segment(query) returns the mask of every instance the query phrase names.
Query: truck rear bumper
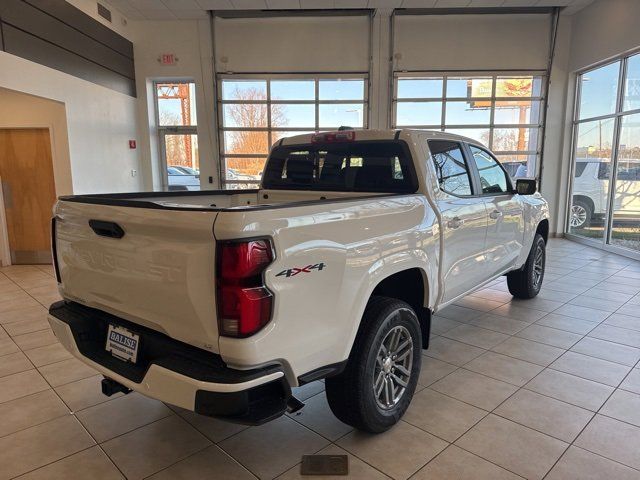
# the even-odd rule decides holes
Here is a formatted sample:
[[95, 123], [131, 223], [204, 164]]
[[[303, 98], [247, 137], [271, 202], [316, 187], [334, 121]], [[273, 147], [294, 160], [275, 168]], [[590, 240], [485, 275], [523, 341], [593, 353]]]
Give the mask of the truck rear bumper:
[[[172, 339], [164, 334], [145, 328], [104, 312], [75, 303], [62, 301], [53, 304], [49, 311], [49, 322], [57, 338], [66, 349], [76, 357], [104, 375], [129, 388], [145, 395], [201, 414], [223, 418], [236, 422], [257, 425], [278, 417], [284, 413], [292, 392], [282, 370], [277, 365], [245, 371], [227, 368], [220, 356]], [[138, 357], [135, 364], [117, 359], [105, 350], [107, 330], [110, 324], [124, 327], [140, 335]]]

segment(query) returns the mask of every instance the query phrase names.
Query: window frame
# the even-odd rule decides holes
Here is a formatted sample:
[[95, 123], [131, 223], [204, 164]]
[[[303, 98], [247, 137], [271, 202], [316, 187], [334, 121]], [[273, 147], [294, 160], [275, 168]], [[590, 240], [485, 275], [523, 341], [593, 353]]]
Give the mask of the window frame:
[[[494, 153], [493, 140], [494, 130], [517, 128], [527, 129], [531, 131], [537, 130], [535, 150], [512, 150], [496, 151], [492, 157], [514, 155], [535, 156], [535, 178], [539, 177], [541, 170], [541, 163], [545, 122], [544, 114], [546, 102], [545, 87], [547, 72], [540, 70], [523, 71], [519, 70], [497, 70], [483, 71], [393, 71], [393, 86], [391, 102], [391, 128], [408, 128], [445, 131], [450, 130], [481, 129], [489, 129], [489, 136], [488, 149]], [[537, 123], [509, 124], [495, 124], [496, 102], [507, 101], [517, 101], [520, 98], [534, 103], [539, 102], [540, 108]], [[449, 102], [476, 101], [491, 102], [489, 123], [475, 124], [448, 124], [446, 118], [446, 107]], [[397, 118], [398, 104], [410, 102], [441, 102], [440, 124], [422, 124], [398, 126]], [[492, 78], [492, 88], [491, 95], [487, 97], [447, 97], [447, 79], [457, 77], [465, 77]], [[499, 78], [516, 78], [529, 76], [539, 78], [540, 82], [540, 94], [529, 97], [496, 97], [496, 86]], [[404, 79], [420, 79], [437, 78], [442, 79], [442, 91], [440, 97], [416, 97], [398, 98], [399, 80]]]
[[[269, 148], [274, 145], [273, 132], [321, 132], [320, 117], [320, 105], [343, 105], [358, 104], [363, 106], [363, 126], [354, 128], [368, 128], [370, 112], [369, 101], [369, 74], [365, 72], [338, 72], [334, 73], [300, 73], [296, 74], [278, 73], [261, 73], [243, 74], [223, 73], [216, 75], [216, 88], [217, 98], [216, 105], [219, 160], [219, 170], [221, 187], [226, 188], [230, 185], [259, 184], [259, 179], [253, 182], [248, 180], [234, 180], [226, 178], [226, 160], [232, 158], [263, 158], [267, 159], [269, 152], [254, 154], [225, 154], [225, 132], [242, 131], [249, 131], [266, 132]], [[229, 80], [241, 81], [245, 80], [266, 81], [267, 100], [253, 101], [244, 103], [267, 105], [267, 126], [250, 128], [242, 127], [224, 127], [224, 105], [243, 103], [242, 101], [225, 100], [222, 95], [223, 83]], [[314, 125], [309, 127], [271, 127], [271, 106], [276, 104], [293, 105], [313, 105], [315, 112]], [[341, 100], [320, 100], [320, 80], [363, 80], [363, 95], [362, 100], [353, 99]], [[314, 99], [304, 100], [272, 100], [271, 95], [271, 81], [278, 81], [309, 80], [314, 81]]]
[[[194, 135], [198, 138], [197, 111], [197, 101], [196, 104], [196, 123], [193, 125], [160, 125], [160, 107], [158, 95], [158, 85], [165, 84], [178, 84], [182, 83], [193, 84], [194, 92], [195, 97], [197, 86], [195, 79], [186, 77], [177, 77], [175, 78], [152, 79], [152, 84], [154, 104], [154, 117], [157, 135], [159, 159], [159, 165], [161, 169], [162, 187], [164, 191], [169, 191], [169, 182], [168, 167], [166, 155], [166, 136], [171, 135]], [[201, 178], [198, 178], [199, 188], [202, 188]]]
[[[569, 171], [567, 182], [567, 195], [565, 201], [564, 233], [571, 239], [579, 242], [636, 259], [640, 259], [640, 252], [612, 243], [613, 223], [613, 208], [615, 200], [615, 189], [617, 182], [620, 136], [623, 119], [628, 116], [640, 113], [640, 108], [625, 110], [624, 105], [627, 76], [627, 66], [630, 58], [640, 55], [640, 48], [637, 48], [606, 59], [574, 72], [574, 91], [572, 115], [571, 148]], [[605, 230], [601, 238], [588, 238], [571, 232], [570, 219], [570, 211], [573, 201], [575, 179], [578, 129], [579, 124], [604, 120], [614, 120], [611, 154], [611, 168], [614, 178], [609, 178], [604, 225]], [[581, 79], [588, 72], [619, 62], [620, 62], [616, 95], [616, 107], [614, 113], [579, 119], [582, 90]]]

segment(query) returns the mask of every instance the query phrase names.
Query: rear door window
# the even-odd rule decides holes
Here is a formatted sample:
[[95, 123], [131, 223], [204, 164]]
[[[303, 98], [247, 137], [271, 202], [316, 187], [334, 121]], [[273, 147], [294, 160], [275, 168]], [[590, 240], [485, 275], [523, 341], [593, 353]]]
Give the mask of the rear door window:
[[467, 196], [472, 195], [471, 179], [468, 166], [460, 143], [452, 141], [440, 140], [428, 140], [429, 147], [441, 190], [454, 195], [461, 196]]
[[417, 190], [417, 179], [411, 158], [404, 143], [397, 141], [376, 142], [354, 142], [315, 144], [276, 147], [271, 154], [264, 173], [263, 189], [275, 189], [369, 192], [412, 193]]

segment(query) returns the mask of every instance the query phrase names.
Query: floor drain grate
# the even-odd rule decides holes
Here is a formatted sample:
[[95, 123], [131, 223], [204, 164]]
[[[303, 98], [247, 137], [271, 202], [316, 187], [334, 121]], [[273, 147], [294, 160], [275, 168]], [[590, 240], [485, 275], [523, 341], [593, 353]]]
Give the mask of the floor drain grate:
[[348, 475], [348, 455], [303, 455], [301, 466], [301, 475]]

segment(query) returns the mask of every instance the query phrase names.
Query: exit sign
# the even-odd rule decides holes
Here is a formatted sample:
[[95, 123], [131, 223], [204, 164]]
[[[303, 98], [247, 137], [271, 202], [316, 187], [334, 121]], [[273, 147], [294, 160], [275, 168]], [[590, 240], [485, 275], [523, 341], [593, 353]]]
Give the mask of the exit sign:
[[176, 64], [178, 59], [173, 53], [164, 53], [159, 56], [158, 60], [161, 65], [171, 66]]

